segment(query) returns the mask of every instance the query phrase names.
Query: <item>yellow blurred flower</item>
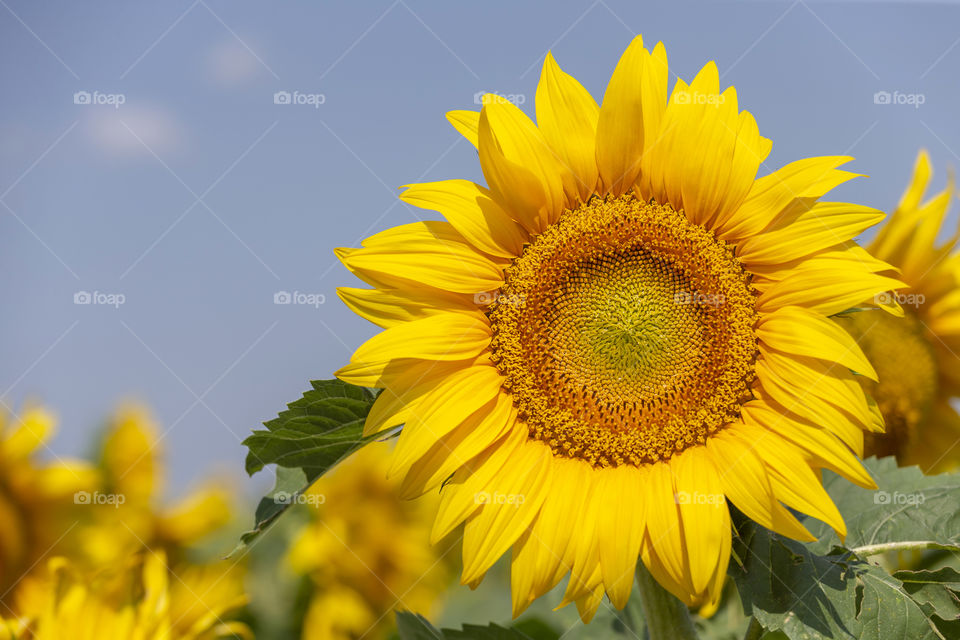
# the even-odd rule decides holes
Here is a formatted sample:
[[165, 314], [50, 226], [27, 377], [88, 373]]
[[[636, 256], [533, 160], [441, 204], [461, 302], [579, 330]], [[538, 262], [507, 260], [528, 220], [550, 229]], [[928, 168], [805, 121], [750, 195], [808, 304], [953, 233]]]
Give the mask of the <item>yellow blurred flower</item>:
[[99, 464], [102, 476], [101, 492], [92, 499], [91, 517], [81, 532], [83, 552], [93, 566], [109, 566], [129, 555], [147, 548], [153, 550], [164, 549], [173, 562], [179, 562], [184, 550], [225, 525], [231, 517], [231, 498], [225, 488], [212, 486], [201, 488], [170, 506], [163, 505], [160, 501], [164, 480], [160, 454], [160, 431], [148, 411], [139, 405], [128, 404], [120, 407], [111, 421], [101, 448]]
[[238, 607], [245, 602], [244, 589], [245, 565], [223, 561], [197, 563], [196, 545], [224, 527], [230, 521], [232, 508], [230, 495], [225, 488], [212, 486], [195, 491], [167, 507], [161, 501], [165, 481], [160, 448], [160, 430], [148, 411], [142, 406], [127, 403], [118, 409], [108, 425], [99, 455], [100, 484], [89, 499], [87, 511], [76, 533], [76, 551], [70, 555], [75, 568], [98, 580], [98, 596], [119, 602], [130, 589], [128, 572], [119, 570], [158, 554], [163, 557], [170, 584], [166, 606], [170, 613], [170, 625], [178, 638], [209, 637], [200, 633], [215, 626], [223, 606]]
[[58, 459], [51, 463], [41, 461], [42, 450], [55, 431], [56, 420], [50, 412], [40, 407], [29, 407], [19, 416], [9, 416], [0, 411], [0, 595], [0, 603], [6, 606], [14, 585], [46, 555], [57, 550], [64, 541], [65, 536], [75, 525], [78, 508], [75, 504], [75, 494], [93, 488], [96, 476], [92, 468], [83, 462]]
[[928, 153], [922, 150], [917, 157], [913, 177], [899, 204], [868, 248], [872, 255], [899, 269], [898, 277], [908, 286], [885, 296], [900, 303], [904, 311], [902, 319], [885, 313], [865, 312], [842, 316], [837, 320], [853, 334], [879, 375], [879, 383], [857, 376], [868, 392], [876, 399], [887, 426], [886, 432], [866, 434], [866, 455], [895, 455], [901, 464], [921, 466], [926, 472], [937, 472], [956, 467], [960, 459], [960, 417], [949, 402], [960, 393], [960, 267], [960, 252], [955, 250], [960, 231], [956, 231], [942, 243], [937, 242], [951, 202], [956, 193], [954, 180], [951, 175], [945, 189], [927, 199], [925, 193], [933, 173]]
[[[243, 623], [223, 621], [230, 612], [246, 603], [243, 597], [221, 589], [216, 591], [217, 597], [204, 599], [208, 610], [202, 615], [190, 617], [191, 608], [184, 609], [176, 585], [171, 585], [165, 555], [162, 551], [143, 555], [143, 563], [118, 571], [119, 575], [105, 575], [94, 576], [76, 569], [67, 559], [60, 557], [50, 560], [46, 576], [28, 578], [19, 593], [21, 615], [15, 619], [3, 620], [0, 626], [0, 640], [152, 640], [210, 640], [216, 638], [253, 638], [249, 630]], [[119, 582], [128, 585], [122, 598], [118, 598], [112, 586]], [[191, 625], [182, 624], [183, 617], [189, 617]]]
[[313, 584], [313, 593], [303, 626], [303, 640], [335, 640], [362, 637], [371, 639], [386, 638], [393, 626], [392, 610], [399, 609], [430, 614], [451, 576], [451, 568], [444, 557], [444, 547], [430, 547], [429, 533], [437, 501], [430, 495], [411, 501], [401, 499], [399, 483], [387, 479], [390, 445], [375, 442], [354, 455], [316, 483], [299, 499], [310, 506], [311, 520], [298, 534], [288, 554], [288, 561], [295, 573], [309, 575]]

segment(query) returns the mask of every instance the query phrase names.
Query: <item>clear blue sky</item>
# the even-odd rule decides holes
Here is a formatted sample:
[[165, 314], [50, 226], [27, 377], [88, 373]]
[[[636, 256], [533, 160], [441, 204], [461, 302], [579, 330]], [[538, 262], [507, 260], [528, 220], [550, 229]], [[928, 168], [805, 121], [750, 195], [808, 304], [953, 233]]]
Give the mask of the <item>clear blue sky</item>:
[[[328, 377], [375, 328], [351, 315], [334, 296], [334, 287], [355, 282], [333, 259], [333, 247], [354, 245], [371, 232], [418, 218], [396, 198], [396, 187], [409, 182], [457, 177], [481, 179], [474, 151], [448, 126], [442, 114], [449, 109], [474, 107], [474, 93], [488, 91], [524, 96], [530, 113], [542, 56], [548, 50], [599, 99], [620, 53], [638, 31], [650, 44], [664, 40], [673, 72], [687, 79], [711, 59], [775, 145], [763, 173], [802, 156], [848, 153], [857, 157], [852, 169], [871, 175], [840, 188], [835, 196], [887, 209], [897, 202], [919, 147], [929, 148], [941, 186], [948, 166], [960, 164], [959, 6], [955, 3], [779, 2], [489, 2], [399, 0], [390, 2], [171, 0], [155, 3], [0, 0], [0, 301], [0, 398], [9, 407], [39, 397], [60, 414], [61, 431], [51, 447], [59, 454], [80, 454], [118, 399], [137, 398], [149, 403], [168, 432], [163, 441], [180, 489], [215, 467], [242, 473], [242, 437], [306, 389], [308, 379]], [[320, 306], [273, 304], [276, 291], [324, 295]], [[874, 104], [877, 91], [923, 95], [923, 105]], [[73, 303], [80, 291], [124, 295], [123, 305]], [[323, 104], [274, 104], [275, 91], [299, 92], [303, 101]], [[99, 104], [74, 104], [74, 94], [84, 90]]]

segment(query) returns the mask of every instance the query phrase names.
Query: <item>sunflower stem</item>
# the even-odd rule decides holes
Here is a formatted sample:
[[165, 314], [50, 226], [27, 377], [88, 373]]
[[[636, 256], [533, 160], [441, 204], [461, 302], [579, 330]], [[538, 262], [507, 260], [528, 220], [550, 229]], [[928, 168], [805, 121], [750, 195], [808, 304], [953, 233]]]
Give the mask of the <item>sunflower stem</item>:
[[639, 594], [649, 635], [649, 640], [697, 640], [697, 635], [689, 611], [685, 605], [661, 586], [640, 560], [637, 564], [636, 579], [637, 590]]

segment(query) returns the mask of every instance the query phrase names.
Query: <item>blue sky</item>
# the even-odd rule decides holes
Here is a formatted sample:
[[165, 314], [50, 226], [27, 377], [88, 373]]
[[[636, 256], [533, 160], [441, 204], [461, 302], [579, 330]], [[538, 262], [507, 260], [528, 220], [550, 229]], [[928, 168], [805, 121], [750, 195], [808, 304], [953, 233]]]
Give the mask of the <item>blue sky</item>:
[[[853, 170], [871, 175], [839, 188], [832, 197], [890, 209], [900, 197], [919, 147], [930, 149], [940, 189], [949, 166], [960, 163], [959, 5], [943, 3], [789, 2], [419, 2], [364, 2], [177, 0], [157, 3], [0, 0], [0, 263], [3, 310], [0, 318], [0, 400], [12, 409], [39, 398], [58, 413], [62, 427], [50, 448], [59, 455], [84, 454], [95, 431], [120, 399], [138, 399], [151, 405], [166, 433], [162, 440], [177, 491], [215, 469], [242, 474], [243, 436], [305, 390], [308, 379], [328, 377], [375, 328], [351, 315], [334, 296], [335, 286], [356, 283], [333, 259], [333, 247], [354, 245], [374, 231], [418, 219], [418, 213], [397, 200], [397, 187], [410, 182], [458, 177], [481, 180], [475, 152], [449, 126], [442, 115], [449, 109], [473, 108], [477, 91], [513, 94], [530, 114], [543, 56], [548, 50], [599, 99], [619, 55], [637, 32], [651, 44], [664, 40], [673, 72], [688, 80], [710, 59], [774, 144], [762, 174], [803, 156], [849, 153]], [[274, 305], [279, 291], [314, 294], [310, 304]], [[905, 104], [876, 104], [874, 96], [884, 90]], [[92, 304], [74, 304], [77, 293], [99, 294]], [[276, 92], [288, 92], [294, 104], [274, 104]]]

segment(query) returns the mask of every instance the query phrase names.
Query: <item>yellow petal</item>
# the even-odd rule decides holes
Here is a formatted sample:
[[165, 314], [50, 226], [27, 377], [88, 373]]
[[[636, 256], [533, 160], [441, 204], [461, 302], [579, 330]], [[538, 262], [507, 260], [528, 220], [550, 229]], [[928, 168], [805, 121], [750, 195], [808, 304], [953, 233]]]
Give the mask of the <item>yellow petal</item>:
[[855, 340], [851, 335], [822, 315], [812, 311], [798, 307], [782, 307], [774, 312], [762, 316], [756, 332], [761, 341], [773, 348], [780, 351], [839, 363], [858, 373], [876, 381], [878, 376]]
[[833, 188], [858, 175], [835, 168], [853, 159], [847, 156], [812, 157], [793, 162], [770, 174], [755, 181], [752, 186], [745, 201], [723, 226], [718, 235], [722, 238], [732, 240], [752, 237], [782, 217], [782, 212], [797, 199], [811, 201], [822, 196]]
[[516, 426], [516, 409], [513, 405], [513, 397], [505, 393], [499, 393], [496, 398], [477, 410], [448, 434], [440, 438], [428, 452], [411, 465], [410, 469], [404, 477], [400, 490], [402, 498], [409, 499], [417, 497], [439, 485], [459, 468], [468, 464], [484, 450]]
[[474, 147], [478, 147], [478, 136], [479, 112], [464, 110], [455, 110], [447, 113], [446, 116], [448, 120], [457, 131], [473, 144]]
[[581, 201], [587, 201], [596, 189], [598, 174], [596, 159], [596, 133], [599, 109], [594, 99], [579, 82], [561, 70], [549, 51], [546, 56], [536, 96], [536, 113], [538, 127], [542, 135], [567, 170], [565, 174], [572, 178], [564, 184], [568, 202], [575, 202], [578, 196]]
[[431, 544], [435, 544], [444, 538], [468, 517], [480, 508], [480, 499], [499, 478], [506, 465], [511, 464], [515, 453], [528, 441], [528, 433], [521, 429], [515, 429], [505, 438], [480, 454], [468, 468], [461, 468], [454, 475], [452, 479], [445, 483], [441, 493], [441, 500], [431, 533], [430, 540]]
[[377, 279], [372, 283], [378, 288], [416, 288], [425, 285], [453, 292], [470, 294], [497, 289], [503, 282], [502, 268], [473, 248], [448, 222], [428, 221], [393, 228], [364, 240], [364, 248], [338, 252], [338, 256], [347, 268], [361, 276], [368, 275]]
[[747, 265], [779, 263], [810, 255], [820, 250], [847, 241], [884, 218], [884, 212], [868, 207], [846, 203], [828, 202], [818, 202], [807, 208], [806, 204], [799, 211], [784, 217], [762, 233], [742, 241], [737, 246], [737, 254]]
[[509, 465], [504, 467], [496, 480], [477, 498], [482, 503], [480, 510], [471, 515], [464, 528], [463, 547], [463, 567], [462, 582], [467, 583], [477, 579], [499, 559], [529, 527], [537, 515], [549, 486], [552, 468], [551, 460], [552, 454], [548, 446], [538, 442], [528, 441], [515, 452]]
[[643, 47], [642, 36], [637, 35], [621, 57], [606, 88], [597, 123], [596, 144], [596, 161], [604, 190], [617, 195], [630, 191], [636, 182], [641, 170], [641, 160], [644, 152], [645, 138], [656, 134], [645, 129], [645, 108], [656, 110], [655, 99], [660, 97], [665, 98], [665, 90], [662, 96], [644, 96], [645, 83], [651, 83], [650, 74], [660, 78], [660, 69], [647, 69], [647, 65], [654, 66], [650, 61], [650, 53]]
[[469, 242], [478, 249], [494, 256], [513, 258], [520, 254], [527, 236], [519, 225], [495, 202], [487, 189], [467, 180], [448, 180], [437, 182], [408, 185], [400, 197], [403, 201], [418, 207], [438, 211]]
[[758, 425], [778, 434], [800, 448], [821, 467], [828, 468], [861, 487], [875, 490], [876, 484], [860, 461], [835, 435], [808, 422], [786, 415], [782, 411], [772, 408], [765, 402], [749, 402], [742, 409], [742, 415], [745, 423]]
[[[542, 194], [542, 199], [537, 208], [542, 223], [548, 224], [554, 222], [563, 210], [565, 202], [560, 167], [556, 157], [533, 122], [516, 105], [504, 100], [493, 100], [486, 103], [481, 112], [479, 129], [481, 165], [492, 191], [511, 202], [511, 195], [519, 186], [526, 190], [527, 186], [515, 180], [507, 180], [498, 172], [488, 176], [487, 159], [494, 159], [494, 166], [498, 165], [495, 154], [488, 155], [487, 151], [496, 151], [510, 165], [523, 168], [526, 174], [523, 178], [523, 183], [532, 178], [538, 189], [533, 189], [529, 196], [525, 192], [521, 197], [521, 202], [525, 202], [529, 197]], [[510, 207], [501, 201], [501, 205], [511, 211]]]
[[846, 528], [842, 516], [830, 497], [824, 489], [819, 479], [793, 445], [779, 436], [756, 425], [745, 424], [738, 428], [740, 433], [751, 442], [759, 456], [766, 465], [772, 488], [778, 499], [791, 508], [821, 520], [830, 526], [842, 540], [846, 534]]
[[749, 442], [736, 436], [734, 425], [708, 438], [706, 446], [719, 474], [724, 493], [744, 514], [763, 526], [791, 538], [802, 541], [813, 541], [817, 539], [778, 502], [771, 486], [764, 463], [756, 454]]
[[569, 525], [572, 514], [577, 514], [588, 496], [582, 491], [581, 472], [591, 472], [586, 463], [575, 459], [554, 458], [553, 488], [545, 498], [539, 514], [531, 528], [514, 546], [511, 569], [511, 588], [513, 600], [513, 616], [517, 617], [536, 599], [557, 585], [565, 574], [572, 569], [575, 551], [571, 538], [579, 535]]
[[611, 601], [616, 608], [621, 609], [627, 604], [633, 583], [636, 565], [645, 528], [646, 505], [642, 498], [646, 472], [631, 465], [621, 465], [611, 469], [598, 470], [600, 487], [597, 498], [604, 502], [599, 511], [599, 550], [603, 581]]
[[351, 311], [383, 328], [423, 318], [446, 311], [475, 311], [476, 307], [471, 296], [456, 294], [434, 290], [416, 292], [391, 289], [365, 289], [345, 287], [338, 287], [337, 295]]
[[902, 282], [896, 279], [872, 273], [849, 270], [845, 272], [831, 268], [826, 269], [799, 271], [792, 277], [788, 277], [764, 291], [758, 299], [758, 307], [761, 311], [768, 312], [782, 306], [801, 306], [826, 315], [832, 315], [854, 307], [863, 301], [883, 292], [894, 290], [906, 286]]
[[674, 476], [676, 502], [679, 506], [693, 592], [698, 594], [706, 591], [717, 570], [718, 555], [723, 544], [725, 535], [724, 528], [730, 526], [724, 515], [728, 509], [719, 475], [710, 456], [704, 447], [694, 445], [670, 460], [670, 468]]
[[401, 433], [391, 459], [390, 476], [406, 470], [429, 451], [438, 441], [466, 420], [472, 414], [490, 403], [486, 410], [493, 410], [493, 401], [499, 393], [503, 379], [497, 369], [489, 365], [478, 365], [457, 372], [441, 380], [417, 405], [417, 410], [410, 415]]
[[463, 313], [443, 313], [388, 328], [368, 340], [358, 348], [351, 359], [351, 363], [386, 362], [398, 358], [414, 358], [428, 360], [461, 360], [475, 357], [489, 347], [491, 335], [489, 321], [478, 312], [473, 314]]

